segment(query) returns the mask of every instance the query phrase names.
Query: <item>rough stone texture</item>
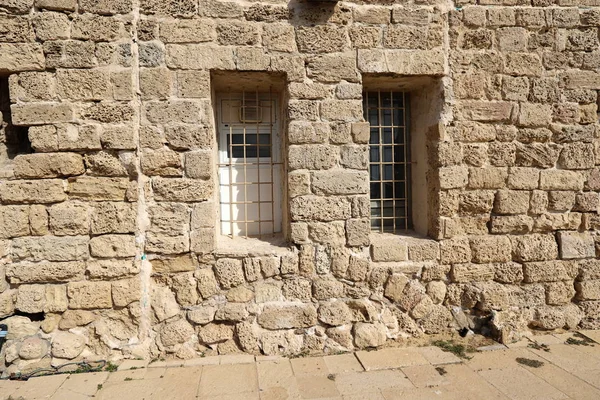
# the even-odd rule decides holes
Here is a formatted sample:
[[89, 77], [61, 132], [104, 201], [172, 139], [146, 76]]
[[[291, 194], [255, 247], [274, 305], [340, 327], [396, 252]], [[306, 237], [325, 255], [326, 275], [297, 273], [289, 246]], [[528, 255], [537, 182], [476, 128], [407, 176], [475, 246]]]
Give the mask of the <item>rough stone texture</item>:
[[[452, 328], [451, 306], [461, 306], [466, 314], [494, 312], [493, 330], [503, 341], [516, 340], [527, 329], [600, 327], [598, 284], [600, 163], [598, 159], [598, 16], [593, 1], [463, 1], [443, 6], [433, 2], [365, 1], [328, 7], [312, 2], [190, 0], [133, 2], [109, 0], [0, 0], [0, 203], [0, 316], [10, 323], [17, 350], [1, 364], [14, 372], [49, 352], [58, 359], [96, 356], [157, 358], [198, 356], [208, 347], [220, 354], [239, 352], [291, 355], [338, 346], [348, 349], [382, 346], [390, 338], [445, 332]], [[220, 218], [225, 216], [223, 142], [216, 131], [223, 124], [215, 95], [256, 90], [277, 95], [274, 130], [280, 134], [275, 177], [282, 182], [271, 192], [261, 172], [261, 201], [270, 201], [272, 192], [286, 238], [222, 238]], [[402, 192], [403, 169], [395, 171], [396, 184], [378, 187], [411, 200], [412, 228], [394, 233], [371, 233], [371, 194], [370, 174], [376, 175], [371, 135], [388, 135], [388, 128], [372, 129], [364, 116], [362, 93], [397, 88], [410, 91], [411, 190]], [[18, 317], [14, 313], [39, 313], [44, 322]]]

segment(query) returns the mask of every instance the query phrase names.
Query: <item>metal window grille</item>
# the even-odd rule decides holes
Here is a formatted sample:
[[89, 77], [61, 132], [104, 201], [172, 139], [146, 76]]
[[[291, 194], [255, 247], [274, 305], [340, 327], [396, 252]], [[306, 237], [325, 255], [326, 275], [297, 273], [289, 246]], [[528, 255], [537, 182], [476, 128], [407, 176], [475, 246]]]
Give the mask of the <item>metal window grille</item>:
[[221, 233], [225, 235], [246, 237], [271, 235], [281, 231], [282, 221], [281, 200], [282, 192], [281, 183], [282, 165], [280, 154], [280, 119], [278, 115], [278, 100], [276, 95], [270, 92], [245, 91], [219, 94], [217, 98], [218, 110], [220, 211]]
[[410, 140], [408, 128], [408, 94], [404, 92], [384, 91], [370, 91], [363, 93], [363, 107], [366, 119], [370, 124], [370, 161], [369, 165], [370, 187], [371, 229], [382, 232], [394, 232], [412, 228], [410, 193]]

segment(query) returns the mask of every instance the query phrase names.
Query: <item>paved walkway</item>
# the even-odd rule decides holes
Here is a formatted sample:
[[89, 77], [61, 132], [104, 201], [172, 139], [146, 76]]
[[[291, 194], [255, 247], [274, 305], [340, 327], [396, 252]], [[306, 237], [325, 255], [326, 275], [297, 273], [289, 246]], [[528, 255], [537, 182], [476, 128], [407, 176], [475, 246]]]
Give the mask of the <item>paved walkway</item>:
[[526, 341], [508, 347], [498, 346], [493, 350], [474, 353], [469, 361], [460, 358], [437, 347], [393, 348], [349, 354], [289, 359], [242, 355], [209, 357], [181, 362], [157, 362], [145, 367], [143, 361], [127, 361], [120, 365], [118, 372], [107, 372], [52, 376], [33, 378], [26, 382], [0, 381], [0, 399], [47, 399], [58, 400], [103, 399], [119, 400], [152, 399], [219, 399], [243, 400], [314, 399], [401, 400], [418, 399], [579, 399], [600, 399], [600, 331], [581, 331], [584, 335], [596, 342], [571, 334], [535, 336], [537, 345]]

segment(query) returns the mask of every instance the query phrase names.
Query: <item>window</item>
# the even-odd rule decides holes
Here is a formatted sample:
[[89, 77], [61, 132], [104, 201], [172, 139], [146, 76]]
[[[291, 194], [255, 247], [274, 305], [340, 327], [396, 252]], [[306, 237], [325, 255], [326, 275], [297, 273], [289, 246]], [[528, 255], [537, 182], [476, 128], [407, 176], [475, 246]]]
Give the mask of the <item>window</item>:
[[5, 77], [0, 77], [0, 163], [3, 166], [19, 154], [28, 154], [33, 152], [28, 136], [28, 128], [26, 127], [12, 125], [11, 120], [11, 116], [9, 92], [9, 80]]
[[219, 148], [219, 174], [220, 220], [221, 234], [232, 236], [263, 236], [281, 232], [282, 226], [282, 209], [281, 205], [282, 191], [281, 179], [282, 171], [280, 135], [281, 125], [279, 110], [279, 101], [276, 95], [270, 92], [245, 91], [236, 93], [217, 93], [217, 108]]
[[410, 181], [411, 173], [410, 169], [411, 165], [409, 128], [408, 119], [408, 94], [405, 92], [383, 91], [370, 91], [363, 93], [363, 107], [366, 119], [370, 124], [370, 161], [369, 165], [370, 185], [371, 227], [374, 231], [389, 232], [412, 229]]

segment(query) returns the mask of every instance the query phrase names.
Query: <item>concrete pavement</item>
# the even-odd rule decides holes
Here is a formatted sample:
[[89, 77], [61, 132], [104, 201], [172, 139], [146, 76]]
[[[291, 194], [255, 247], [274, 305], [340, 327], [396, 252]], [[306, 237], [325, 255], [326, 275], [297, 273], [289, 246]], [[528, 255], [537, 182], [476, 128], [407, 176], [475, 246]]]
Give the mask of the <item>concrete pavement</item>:
[[155, 362], [147, 365], [142, 361], [125, 361], [116, 372], [102, 372], [79, 374], [65, 374], [33, 378], [26, 382], [0, 381], [0, 399], [49, 400], [118, 399], [134, 400], [141, 399], [179, 400], [204, 399], [226, 400], [333, 399], [353, 400], [466, 399], [600, 399], [600, 331], [582, 331], [583, 336], [571, 333], [539, 336], [534, 337], [535, 341], [525, 341], [508, 346], [493, 346], [493, 350], [484, 351], [468, 354], [470, 359], [460, 358], [435, 346], [404, 348], [388, 348], [375, 351], [360, 351], [356, 353], [288, 359], [276, 357], [256, 357], [248, 355], [217, 356], [184, 361]]

